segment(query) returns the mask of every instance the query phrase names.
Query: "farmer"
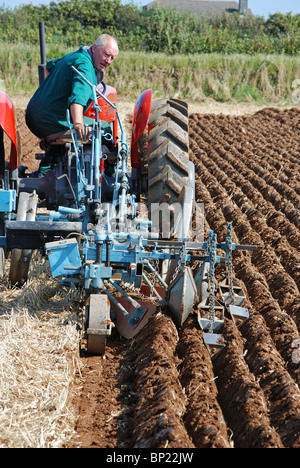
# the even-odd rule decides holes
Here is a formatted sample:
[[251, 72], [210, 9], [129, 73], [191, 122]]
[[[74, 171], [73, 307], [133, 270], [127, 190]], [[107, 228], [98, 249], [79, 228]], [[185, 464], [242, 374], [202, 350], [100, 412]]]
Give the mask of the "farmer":
[[85, 131], [83, 115], [93, 100], [92, 89], [76, 71], [72, 69], [72, 65], [84, 75], [87, 80], [94, 85], [99, 85], [103, 79], [103, 72], [113, 61], [118, 53], [118, 45], [116, 39], [104, 33], [91, 46], [81, 47], [76, 51], [72, 52], [61, 58], [48, 61], [46, 65], [46, 74], [48, 75], [32, 97], [26, 109], [26, 123], [32, 133], [43, 140], [45, 145], [50, 141], [62, 135], [69, 127], [66, 114], [68, 108], [70, 111], [71, 121], [80, 138], [84, 139]]

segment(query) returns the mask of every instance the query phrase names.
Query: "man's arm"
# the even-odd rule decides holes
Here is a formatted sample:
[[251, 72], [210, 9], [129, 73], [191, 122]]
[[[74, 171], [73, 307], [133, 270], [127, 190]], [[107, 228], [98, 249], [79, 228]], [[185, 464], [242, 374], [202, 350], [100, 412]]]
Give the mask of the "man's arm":
[[75, 103], [74, 103], [70, 105], [70, 111], [73, 123], [73, 126], [76, 131], [77, 129], [78, 134], [81, 139], [84, 139], [85, 134], [83, 118], [83, 111], [84, 109], [82, 105]]

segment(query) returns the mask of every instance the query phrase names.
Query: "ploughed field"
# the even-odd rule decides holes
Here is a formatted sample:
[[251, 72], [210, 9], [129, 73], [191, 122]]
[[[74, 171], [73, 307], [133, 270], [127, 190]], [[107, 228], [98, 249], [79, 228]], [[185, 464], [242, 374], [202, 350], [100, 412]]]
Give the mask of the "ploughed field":
[[[192, 114], [189, 119], [190, 157], [196, 168], [196, 201], [205, 203], [205, 231], [212, 229], [217, 233], [219, 242], [224, 241], [228, 222], [233, 225], [233, 241], [240, 244], [258, 245], [257, 251], [234, 251], [233, 260], [235, 280], [245, 288], [250, 317], [239, 330], [228, 317], [221, 331], [227, 344], [212, 362], [202, 339], [202, 333], [197, 322], [197, 315], [194, 311], [182, 328], [177, 330], [166, 310], [159, 310], [132, 342], [121, 339], [115, 330], [108, 340], [106, 357], [83, 357], [85, 364], [82, 373], [84, 383], [78, 405], [77, 438], [73, 446], [111, 448], [300, 448], [300, 402], [299, 379], [300, 345], [299, 333], [300, 319], [300, 110], [295, 108], [286, 110], [268, 108], [251, 115], [239, 116], [204, 114]], [[29, 165], [29, 158], [38, 148], [29, 147], [29, 134], [21, 128], [24, 161]]]

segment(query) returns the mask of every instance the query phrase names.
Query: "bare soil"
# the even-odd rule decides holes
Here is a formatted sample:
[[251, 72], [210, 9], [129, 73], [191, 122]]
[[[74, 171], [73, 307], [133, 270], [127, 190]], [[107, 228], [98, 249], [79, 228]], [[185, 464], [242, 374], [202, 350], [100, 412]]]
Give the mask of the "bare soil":
[[[105, 357], [81, 357], [86, 361], [82, 376], [84, 383], [80, 399], [75, 403], [78, 407], [77, 438], [72, 445], [87, 448], [300, 448], [299, 336], [300, 314], [300, 160], [300, 110], [296, 108], [286, 109], [267, 108], [249, 113], [231, 112], [227, 113], [193, 112], [190, 118], [190, 157], [196, 167], [196, 201], [205, 203], [206, 229], [214, 229], [220, 242], [225, 239], [227, 223], [232, 222], [235, 242], [242, 244], [255, 244], [259, 249], [255, 252], [237, 251], [234, 255], [235, 280], [244, 287], [251, 318], [239, 329], [227, 317], [222, 332], [226, 341], [225, 349], [212, 361], [202, 339], [202, 333], [197, 323], [196, 314], [192, 313], [182, 328], [177, 330], [166, 310], [160, 310], [149, 321], [146, 327], [131, 341], [122, 340], [115, 331], [109, 340]], [[32, 155], [39, 151], [38, 142], [25, 127], [23, 109], [16, 109], [22, 144], [22, 163], [34, 170], [36, 166]]]

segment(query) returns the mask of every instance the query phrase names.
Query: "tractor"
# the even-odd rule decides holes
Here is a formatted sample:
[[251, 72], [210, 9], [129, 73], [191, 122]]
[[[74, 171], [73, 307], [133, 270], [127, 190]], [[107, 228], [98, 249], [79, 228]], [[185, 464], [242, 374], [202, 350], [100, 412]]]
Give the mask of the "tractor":
[[[22, 287], [27, 280], [32, 251], [36, 249], [47, 255], [53, 278], [60, 277], [63, 284], [82, 288], [85, 302], [82, 335], [88, 353], [103, 355], [113, 327], [125, 338], [130, 340], [145, 326], [151, 316], [161, 307], [171, 315], [177, 327], [181, 327], [193, 310], [197, 312], [199, 328], [203, 331], [204, 341], [212, 357], [221, 351], [225, 345], [221, 330], [227, 312], [239, 326], [250, 316], [244, 305], [246, 298], [242, 289], [233, 279], [232, 256], [235, 249], [251, 250], [256, 247], [236, 245], [232, 239], [232, 226], [228, 225], [226, 241], [218, 243], [216, 235], [212, 230], [205, 241], [193, 228], [192, 222], [200, 210], [195, 198], [195, 167], [189, 159], [188, 108], [186, 103], [177, 99], [152, 100], [152, 89], [142, 92], [136, 101], [132, 123], [131, 141], [129, 145], [117, 108], [117, 93], [115, 89], [102, 83], [101, 90], [90, 83], [93, 100], [85, 116], [92, 124], [91, 138], [81, 141], [70, 123], [69, 133], [53, 141], [45, 152], [36, 155], [43, 170], [39, 174], [26, 172], [27, 168], [19, 165], [18, 144], [13, 105], [9, 97], [0, 90], [0, 275], [3, 275], [5, 260], [10, 258], [9, 283]], [[226, 267], [226, 281], [217, 286], [215, 271], [217, 263]], [[9, 160], [4, 157], [3, 132], [9, 137], [11, 144]], [[218, 287], [223, 301], [215, 300]], [[66, 108], [66, 117], [70, 121], [69, 112]], [[81, 73], [74, 68], [74, 73]]]

